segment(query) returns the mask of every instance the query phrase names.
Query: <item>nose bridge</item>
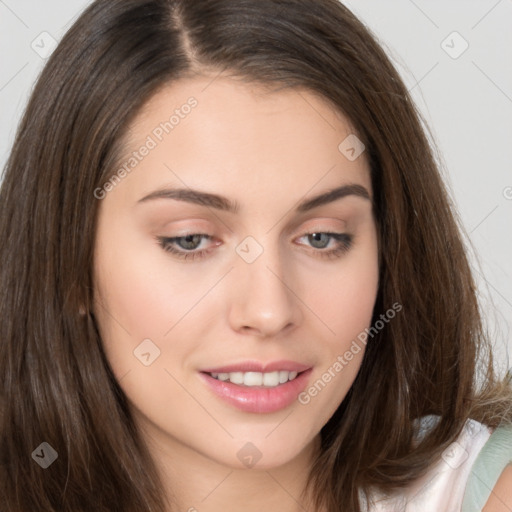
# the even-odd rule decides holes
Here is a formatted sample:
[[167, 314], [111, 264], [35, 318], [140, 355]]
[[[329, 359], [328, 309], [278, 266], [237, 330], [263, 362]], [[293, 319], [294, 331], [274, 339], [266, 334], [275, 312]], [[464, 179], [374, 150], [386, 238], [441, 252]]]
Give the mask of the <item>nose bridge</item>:
[[230, 320], [234, 329], [251, 329], [267, 335], [274, 335], [289, 325], [300, 322], [301, 314], [297, 300], [288, 282], [292, 278], [293, 270], [291, 266], [286, 267], [278, 242], [268, 236], [263, 244], [251, 237], [247, 237], [237, 248], [237, 252], [240, 258], [234, 276], [235, 280], [231, 307]]

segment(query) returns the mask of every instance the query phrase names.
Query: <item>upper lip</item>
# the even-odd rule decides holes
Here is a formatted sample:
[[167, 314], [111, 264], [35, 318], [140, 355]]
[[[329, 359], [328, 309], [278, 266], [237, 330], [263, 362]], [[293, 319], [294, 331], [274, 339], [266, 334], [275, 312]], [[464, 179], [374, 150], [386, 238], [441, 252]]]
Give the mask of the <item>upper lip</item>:
[[312, 367], [297, 362], [285, 360], [273, 361], [265, 363], [254, 361], [245, 361], [238, 363], [231, 364], [223, 366], [207, 368], [200, 370], [204, 373], [223, 373], [246, 372], [254, 372], [267, 373], [275, 371], [295, 371], [299, 373], [307, 370]]

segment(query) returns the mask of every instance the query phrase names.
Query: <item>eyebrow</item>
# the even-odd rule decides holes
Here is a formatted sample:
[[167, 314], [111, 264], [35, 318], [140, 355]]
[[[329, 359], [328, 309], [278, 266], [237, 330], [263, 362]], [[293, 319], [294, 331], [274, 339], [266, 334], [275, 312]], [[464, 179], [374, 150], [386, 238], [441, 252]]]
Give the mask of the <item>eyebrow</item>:
[[[137, 202], [142, 203], [152, 200], [161, 199], [169, 199], [187, 202], [235, 214], [239, 212], [240, 206], [237, 202], [216, 194], [208, 193], [188, 188], [186, 189], [159, 189], [147, 195]], [[323, 193], [302, 202], [296, 208], [296, 212], [305, 212], [348, 196], [356, 196], [367, 200], [371, 200], [370, 194], [366, 188], [361, 185], [355, 184], [347, 184]]]

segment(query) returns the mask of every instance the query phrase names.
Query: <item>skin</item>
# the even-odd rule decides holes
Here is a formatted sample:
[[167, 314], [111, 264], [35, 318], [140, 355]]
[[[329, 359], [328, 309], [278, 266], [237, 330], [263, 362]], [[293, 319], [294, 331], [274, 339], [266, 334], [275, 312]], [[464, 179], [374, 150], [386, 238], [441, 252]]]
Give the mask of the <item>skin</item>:
[[[358, 373], [365, 349], [361, 350], [306, 406], [296, 401], [286, 409], [271, 413], [245, 413], [216, 397], [200, 378], [199, 369], [250, 360], [260, 361], [293, 360], [312, 367], [309, 383], [317, 381], [370, 323], [378, 287], [378, 250], [369, 167], [364, 153], [351, 162], [337, 148], [353, 130], [347, 120], [326, 101], [303, 89], [274, 92], [229, 78], [196, 77], [175, 82], [156, 94], [133, 122], [125, 145], [126, 159], [144, 143], [155, 128], [193, 95], [199, 103], [101, 202], [95, 251], [95, 313], [109, 362], [130, 403], [137, 425], [143, 434], [177, 510], [223, 511], [227, 510], [266, 510], [298, 511], [308, 504], [301, 496], [310, 464], [319, 447], [319, 432], [342, 401]], [[190, 188], [224, 196], [241, 205], [236, 214], [172, 199], [139, 200], [156, 190], [171, 187]], [[182, 236], [195, 233], [211, 235], [196, 250], [209, 250], [203, 258], [184, 260], [164, 250], [155, 238]], [[371, 199], [350, 195], [304, 213], [295, 212], [297, 203], [345, 184], [358, 184], [367, 190]], [[350, 249], [331, 259], [320, 254], [339, 245], [331, 238], [326, 249], [316, 248], [308, 233], [348, 233], [354, 237]], [[252, 263], [245, 262], [235, 250], [248, 235], [255, 239], [264, 252]], [[160, 348], [160, 357], [146, 367], [132, 353], [147, 338]], [[256, 447], [262, 458], [249, 470], [236, 455], [249, 441]]]
[[508, 465], [502, 473], [491, 494], [482, 512], [510, 512], [512, 509], [512, 465]]

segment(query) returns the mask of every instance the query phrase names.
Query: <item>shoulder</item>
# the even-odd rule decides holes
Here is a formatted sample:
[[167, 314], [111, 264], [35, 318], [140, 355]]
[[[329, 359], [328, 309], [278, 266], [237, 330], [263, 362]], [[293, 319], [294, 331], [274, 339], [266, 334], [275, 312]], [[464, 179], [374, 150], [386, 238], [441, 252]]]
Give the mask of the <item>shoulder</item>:
[[[466, 423], [458, 438], [444, 451], [440, 460], [433, 464], [429, 471], [406, 488], [387, 494], [377, 491], [372, 492], [366, 510], [373, 512], [386, 512], [400, 510], [411, 512], [423, 512], [428, 509], [438, 512], [452, 512], [456, 510], [464, 512], [512, 512], [512, 425], [502, 426], [494, 430], [470, 418]], [[425, 430], [430, 429], [436, 418], [424, 418], [421, 423]]]
[[512, 508], [512, 425], [503, 425], [494, 430], [485, 444], [480, 451], [478, 456], [471, 469], [471, 473], [467, 484], [462, 511], [465, 512], [510, 512]]
[[[427, 511], [448, 512], [464, 510], [464, 512], [475, 512], [473, 508], [466, 510], [462, 509], [462, 505], [467, 482], [473, 465], [491, 436], [491, 430], [482, 424], [470, 419], [466, 423], [457, 439], [443, 452], [441, 458], [436, 460], [425, 474], [417, 479], [408, 486], [390, 494], [375, 492], [371, 495], [371, 504], [366, 508], [372, 512], [388, 512], [402, 510], [409, 512], [423, 512]], [[432, 416], [424, 416], [420, 421], [419, 438], [423, 437], [438, 421], [440, 417]], [[480, 507], [477, 512], [482, 512]]]
[[510, 512], [512, 509], [512, 464], [509, 464], [501, 474], [498, 481], [493, 489], [489, 498], [485, 506], [482, 510], [482, 512]]

